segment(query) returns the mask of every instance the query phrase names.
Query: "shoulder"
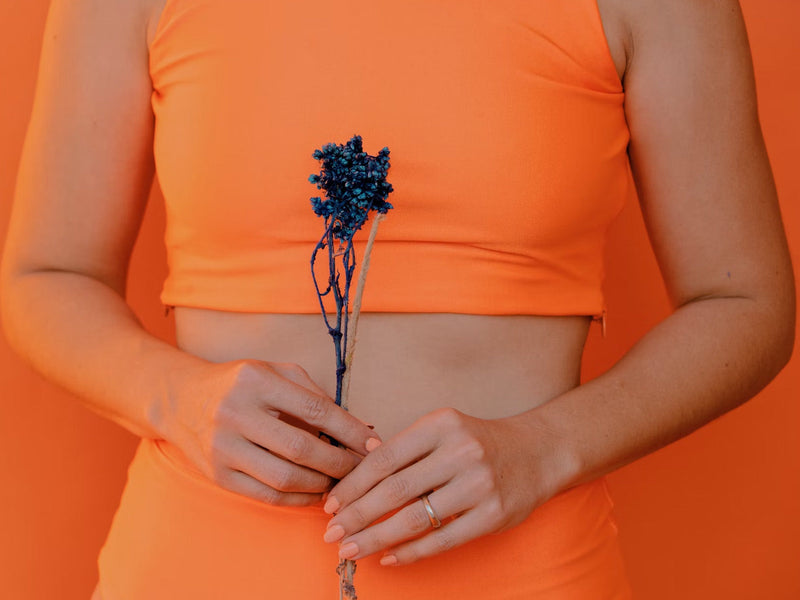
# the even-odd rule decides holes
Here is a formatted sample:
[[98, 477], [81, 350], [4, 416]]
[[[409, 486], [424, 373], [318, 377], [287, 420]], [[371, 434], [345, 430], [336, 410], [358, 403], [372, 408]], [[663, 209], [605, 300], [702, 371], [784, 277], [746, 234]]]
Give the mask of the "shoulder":
[[634, 38], [639, 38], [643, 35], [654, 35], [658, 37], [686, 36], [701, 32], [710, 33], [738, 27], [741, 22], [741, 11], [738, 0], [672, 0], [668, 2], [661, 0], [611, 0], [630, 29]]
[[49, 6], [44, 46], [56, 39], [59, 45], [66, 44], [92, 46], [101, 45], [98, 49], [96, 60], [101, 62], [106, 49], [102, 45], [113, 46], [125, 45], [134, 52], [145, 48], [148, 22], [154, 10], [154, 5], [164, 0], [52, 0]]

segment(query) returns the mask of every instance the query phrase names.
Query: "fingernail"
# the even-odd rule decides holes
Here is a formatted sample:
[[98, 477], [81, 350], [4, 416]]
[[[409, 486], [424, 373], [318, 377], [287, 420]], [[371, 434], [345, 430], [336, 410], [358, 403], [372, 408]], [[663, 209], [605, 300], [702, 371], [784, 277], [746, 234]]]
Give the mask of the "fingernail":
[[367, 451], [371, 452], [381, 445], [381, 441], [379, 439], [375, 438], [369, 438], [366, 442], [365, 446]]
[[324, 541], [330, 543], [338, 541], [344, 537], [344, 530], [342, 526], [337, 524], [330, 527], [325, 533], [323, 537]]
[[339, 509], [340, 505], [339, 501], [333, 496], [329, 496], [323, 507], [323, 511], [329, 514], [333, 514]]
[[349, 559], [354, 557], [358, 554], [359, 550], [358, 546], [353, 542], [349, 542], [341, 547], [339, 551], [339, 558], [344, 559]]
[[385, 566], [389, 566], [397, 564], [398, 561], [396, 556], [394, 555], [385, 555], [379, 561], [381, 565]]

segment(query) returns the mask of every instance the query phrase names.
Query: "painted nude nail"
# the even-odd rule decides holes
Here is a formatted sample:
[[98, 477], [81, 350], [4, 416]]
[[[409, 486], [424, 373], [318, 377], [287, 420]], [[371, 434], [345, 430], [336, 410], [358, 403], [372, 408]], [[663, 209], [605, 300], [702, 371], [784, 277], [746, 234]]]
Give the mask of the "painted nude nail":
[[379, 561], [381, 565], [385, 566], [389, 566], [396, 565], [398, 561], [397, 557], [394, 555], [385, 555]]
[[340, 540], [344, 537], [344, 530], [342, 526], [337, 524], [332, 526], [328, 529], [326, 531], [323, 537], [324, 541], [329, 543], [336, 542]]
[[365, 446], [367, 451], [371, 452], [381, 445], [381, 441], [376, 438], [369, 438], [366, 442]]
[[358, 546], [353, 542], [349, 542], [341, 547], [339, 551], [339, 558], [344, 559], [350, 559], [354, 557], [358, 554], [359, 550]]
[[333, 496], [329, 496], [325, 503], [323, 507], [323, 511], [328, 514], [333, 514], [339, 509], [340, 505], [339, 501]]

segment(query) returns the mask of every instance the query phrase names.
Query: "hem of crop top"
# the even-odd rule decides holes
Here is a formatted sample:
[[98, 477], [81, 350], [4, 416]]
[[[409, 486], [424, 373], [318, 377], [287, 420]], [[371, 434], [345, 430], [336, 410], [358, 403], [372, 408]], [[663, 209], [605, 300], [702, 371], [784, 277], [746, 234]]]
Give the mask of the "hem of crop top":
[[[564, 314], [560, 313], [546, 314], [511, 313], [507, 314], [493, 314], [489, 315], [485, 313], [446, 311], [416, 311], [412, 312], [404, 311], [362, 311], [362, 313], [389, 314], [405, 314], [409, 315], [436, 314], [450, 314], [484, 316], [531, 316], [548, 317], [573, 316], [590, 317], [593, 323], [597, 323], [600, 327], [600, 333], [604, 339], [607, 333], [607, 309], [605, 305], [599, 313], [578, 313]], [[306, 312], [297, 311], [291, 312], [259, 311], [257, 314], [252, 311], [240, 311], [225, 309], [211, 308], [203, 306], [193, 306], [185, 304], [170, 304], [162, 303], [166, 317], [177, 308], [181, 307], [245, 314], [303, 315], [319, 314], [319, 310]]]

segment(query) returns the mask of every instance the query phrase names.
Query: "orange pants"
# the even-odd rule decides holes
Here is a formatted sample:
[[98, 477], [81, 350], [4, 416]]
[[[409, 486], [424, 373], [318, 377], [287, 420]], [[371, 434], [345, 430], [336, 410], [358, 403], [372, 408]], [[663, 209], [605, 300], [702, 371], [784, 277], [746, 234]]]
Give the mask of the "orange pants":
[[[128, 481], [106, 542], [99, 556], [100, 579], [97, 590], [104, 600], [239, 600], [281, 598], [309, 600], [332, 600], [338, 595], [337, 546], [323, 543], [322, 536], [329, 517], [319, 508], [270, 507], [220, 488], [188, 468], [164, 441], [143, 440], [129, 469]], [[536, 510], [526, 521], [509, 531], [481, 538], [446, 553], [402, 567], [381, 567], [376, 556], [359, 560], [355, 580], [358, 596], [364, 600], [479, 598], [557, 600], [619, 600], [631, 598], [617, 542], [617, 531], [604, 478], [563, 492]]]

